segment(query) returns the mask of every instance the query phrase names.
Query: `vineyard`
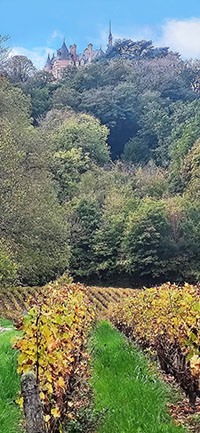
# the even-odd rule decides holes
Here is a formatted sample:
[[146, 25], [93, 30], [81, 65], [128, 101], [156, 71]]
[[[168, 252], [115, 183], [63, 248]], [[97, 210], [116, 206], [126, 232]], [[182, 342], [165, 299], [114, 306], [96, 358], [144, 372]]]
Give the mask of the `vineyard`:
[[[44, 293], [45, 293], [47, 286], [42, 288], [38, 287], [23, 287], [19, 286], [14, 288], [1, 288], [0, 301], [0, 317], [9, 318], [7, 319], [16, 320], [29, 309], [30, 306], [29, 301], [33, 295], [35, 297]], [[86, 287], [87, 295], [91, 302], [99, 313], [102, 313], [109, 308], [110, 303], [118, 303], [122, 299], [127, 298], [132, 291], [131, 289], [120, 289], [109, 287], [111, 288], [91, 287]]]
[[[18, 372], [21, 376], [25, 373], [33, 372], [39, 386], [44, 418], [46, 432], [60, 432], [63, 421], [74, 417], [74, 413], [80, 408], [82, 403], [87, 397], [89, 372], [87, 346], [88, 336], [95, 318], [99, 318], [108, 310], [110, 305], [117, 304], [128, 297], [129, 290], [109, 288], [87, 287], [80, 284], [73, 284], [70, 279], [63, 277], [61, 279], [42, 288], [17, 287], [11, 290], [2, 290], [0, 302], [0, 315], [5, 318], [13, 319], [18, 329], [23, 331], [22, 337], [18, 337], [15, 343], [15, 348], [19, 351], [18, 362]], [[22, 408], [26, 402], [26, 396], [22, 392], [17, 401]]]
[[[86, 403], [90, 389], [89, 384], [90, 370], [88, 362], [90, 358], [87, 346], [89, 336], [97, 319], [109, 318], [116, 328], [148, 352], [159, 361], [162, 369], [167, 374], [173, 377], [185, 392], [194, 411], [198, 412], [199, 407], [196, 401], [200, 394], [200, 287], [185, 284], [182, 288], [168, 283], [161, 286], [148, 289], [139, 290], [96, 287], [89, 287], [73, 283], [65, 277], [42, 288], [19, 287], [11, 290], [2, 290], [0, 302], [0, 315], [5, 318], [11, 318], [16, 324], [17, 328], [23, 331], [15, 342], [15, 348], [19, 351], [18, 362], [18, 372], [23, 378], [24, 373], [33, 372], [39, 385], [41, 406], [44, 416], [45, 431], [58, 433], [62, 431], [63, 422], [75, 419], [77, 411]], [[22, 393], [18, 398], [18, 402], [22, 408], [27, 397]]]
[[139, 344], [144, 349], [148, 348], [156, 354], [160, 362], [161, 368], [168, 374], [172, 374], [185, 392], [190, 401], [191, 405], [195, 405], [196, 397], [200, 397], [200, 303], [199, 299], [200, 293], [200, 288], [186, 284], [182, 288], [168, 283], [162, 286], [140, 291], [133, 291], [132, 296], [118, 305], [114, 307], [110, 315], [111, 320], [117, 328]]

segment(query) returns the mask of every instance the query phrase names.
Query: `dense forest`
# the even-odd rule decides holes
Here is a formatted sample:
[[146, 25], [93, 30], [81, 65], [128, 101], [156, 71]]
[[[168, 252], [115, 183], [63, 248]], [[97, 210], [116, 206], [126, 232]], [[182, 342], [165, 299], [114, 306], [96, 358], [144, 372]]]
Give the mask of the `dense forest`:
[[78, 281], [116, 281], [133, 286], [165, 281], [196, 282], [200, 276], [200, 61], [183, 61], [178, 54], [165, 49], [155, 49], [149, 41], [133, 42], [129, 40], [117, 41], [104, 58], [84, 68], [68, 67], [61, 81], [55, 81], [50, 73], [36, 70], [31, 61], [23, 56], [8, 57], [5, 45], [6, 37], [0, 37], [0, 249], [0, 285], [42, 285], [67, 271]]

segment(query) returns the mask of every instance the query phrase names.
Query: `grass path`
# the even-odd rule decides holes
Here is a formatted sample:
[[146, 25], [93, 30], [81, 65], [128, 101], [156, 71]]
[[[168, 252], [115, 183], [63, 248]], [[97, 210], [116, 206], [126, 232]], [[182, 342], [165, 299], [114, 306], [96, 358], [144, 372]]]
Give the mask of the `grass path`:
[[93, 369], [92, 384], [95, 394], [95, 407], [97, 412], [105, 411], [105, 415], [98, 429], [98, 433], [182, 433], [187, 430], [176, 426], [168, 415], [166, 409], [166, 403], [171, 398], [169, 389], [159, 378], [155, 377], [149, 369], [146, 359], [142, 353], [132, 345], [128, 344], [125, 338], [117, 331], [113, 329], [109, 323], [105, 322], [101, 322], [94, 335]]
[[[19, 407], [15, 401], [17, 394], [20, 388], [20, 380], [17, 374], [17, 353], [11, 347], [10, 339], [16, 335], [16, 332], [13, 328], [13, 330], [1, 333], [0, 336], [0, 433], [21, 433], [21, 430], [19, 426], [20, 420], [21, 415]], [[0, 319], [0, 326], [5, 327], [13, 327], [11, 322]]]

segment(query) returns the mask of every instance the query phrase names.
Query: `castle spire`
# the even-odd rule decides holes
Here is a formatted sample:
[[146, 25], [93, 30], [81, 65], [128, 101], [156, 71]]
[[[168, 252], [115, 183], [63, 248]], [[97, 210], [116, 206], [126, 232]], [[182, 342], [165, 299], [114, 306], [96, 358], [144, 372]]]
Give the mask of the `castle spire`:
[[113, 43], [113, 39], [112, 30], [111, 21], [110, 19], [109, 25], [109, 29], [108, 44], [108, 48], [112, 47]]
[[52, 66], [51, 63], [50, 55], [48, 52], [47, 62], [46, 60], [45, 69], [46, 71], [50, 71]]

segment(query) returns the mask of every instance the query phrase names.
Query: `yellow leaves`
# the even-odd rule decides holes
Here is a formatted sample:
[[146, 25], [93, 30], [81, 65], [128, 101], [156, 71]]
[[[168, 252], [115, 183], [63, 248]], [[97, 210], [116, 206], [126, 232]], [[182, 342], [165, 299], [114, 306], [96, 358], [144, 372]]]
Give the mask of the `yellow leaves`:
[[47, 349], [50, 351], [48, 352], [53, 352], [56, 348], [58, 344], [58, 341], [56, 339], [52, 339], [48, 341], [47, 342]]
[[46, 340], [48, 341], [49, 337], [50, 339], [51, 333], [51, 332], [47, 324], [44, 325], [40, 327], [40, 331], [43, 335]]
[[65, 390], [66, 386], [65, 382], [63, 378], [63, 377], [60, 376], [57, 383], [59, 386], [60, 387], [64, 390]]
[[40, 399], [43, 400], [45, 399], [45, 394], [42, 392], [40, 392]]
[[55, 407], [57, 408], [51, 409], [51, 414], [52, 414], [54, 418], [59, 418], [61, 416], [59, 408]]
[[46, 383], [45, 388], [46, 386], [46, 388], [50, 395], [51, 394], [53, 393], [53, 388], [51, 384], [50, 383]]
[[190, 365], [192, 369], [197, 370], [199, 369], [200, 365], [200, 357], [198, 355], [194, 355], [190, 360]]
[[[83, 376], [83, 372], [77, 360], [82, 357], [86, 364], [87, 354], [82, 350], [87, 340], [88, 331], [91, 325], [94, 316], [84, 289], [81, 285], [66, 284], [62, 287], [57, 283], [45, 288], [44, 295], [40, 295], [37, 299], [32, 299], [32, 307], [28, 315], [23, 321], [23, 336], [15, 343], [16, 347], [19, 351], [18, 370], [20, 374], [30, 370], [39, 375], [40, 396], [44, 409], [45, 417], [45, 421], [49, 429], [53, 418], [58, 418], [62, 415], [64, 395], [66, 391], [66, 385], [71, 377], [75, 374]], [[69, 402], [69, 407], [73, 407], [73, 402]]]
[[115, 324], [129, 329], [130, 335], [137, 341], [142, 344], [148, 345], [152, 350], [157, 349], [157, 345], [161, 342], [163, 348], [168, 354], [172, 348], [175, 353], [179, 353], [186, 358], [186, 363], [190, 361], [190, 367], [192, 374], [198, 377], [200, 384], [200, 355], [199, 351], [200, 339], [200, 304], [199, 300], [200, 294], [200, 288], [187, 284], [180, 288], [174, 284], [167, 283], [159, 287], [138, 291], [134, 291], [132, 298], [126, 301], [122, 300], [119, 304], [115, 306], [111, 312], [111, 319]]
[[23, 364], [23, 362], [27, 360], [27, 355], [24, 353], [20, 353], [18, 357], [18, 363], [19, 365]]
[[23, 407], [23, 397], [20, 397], [16, 399], [16, 403], [20, 406], [21, 410]]

